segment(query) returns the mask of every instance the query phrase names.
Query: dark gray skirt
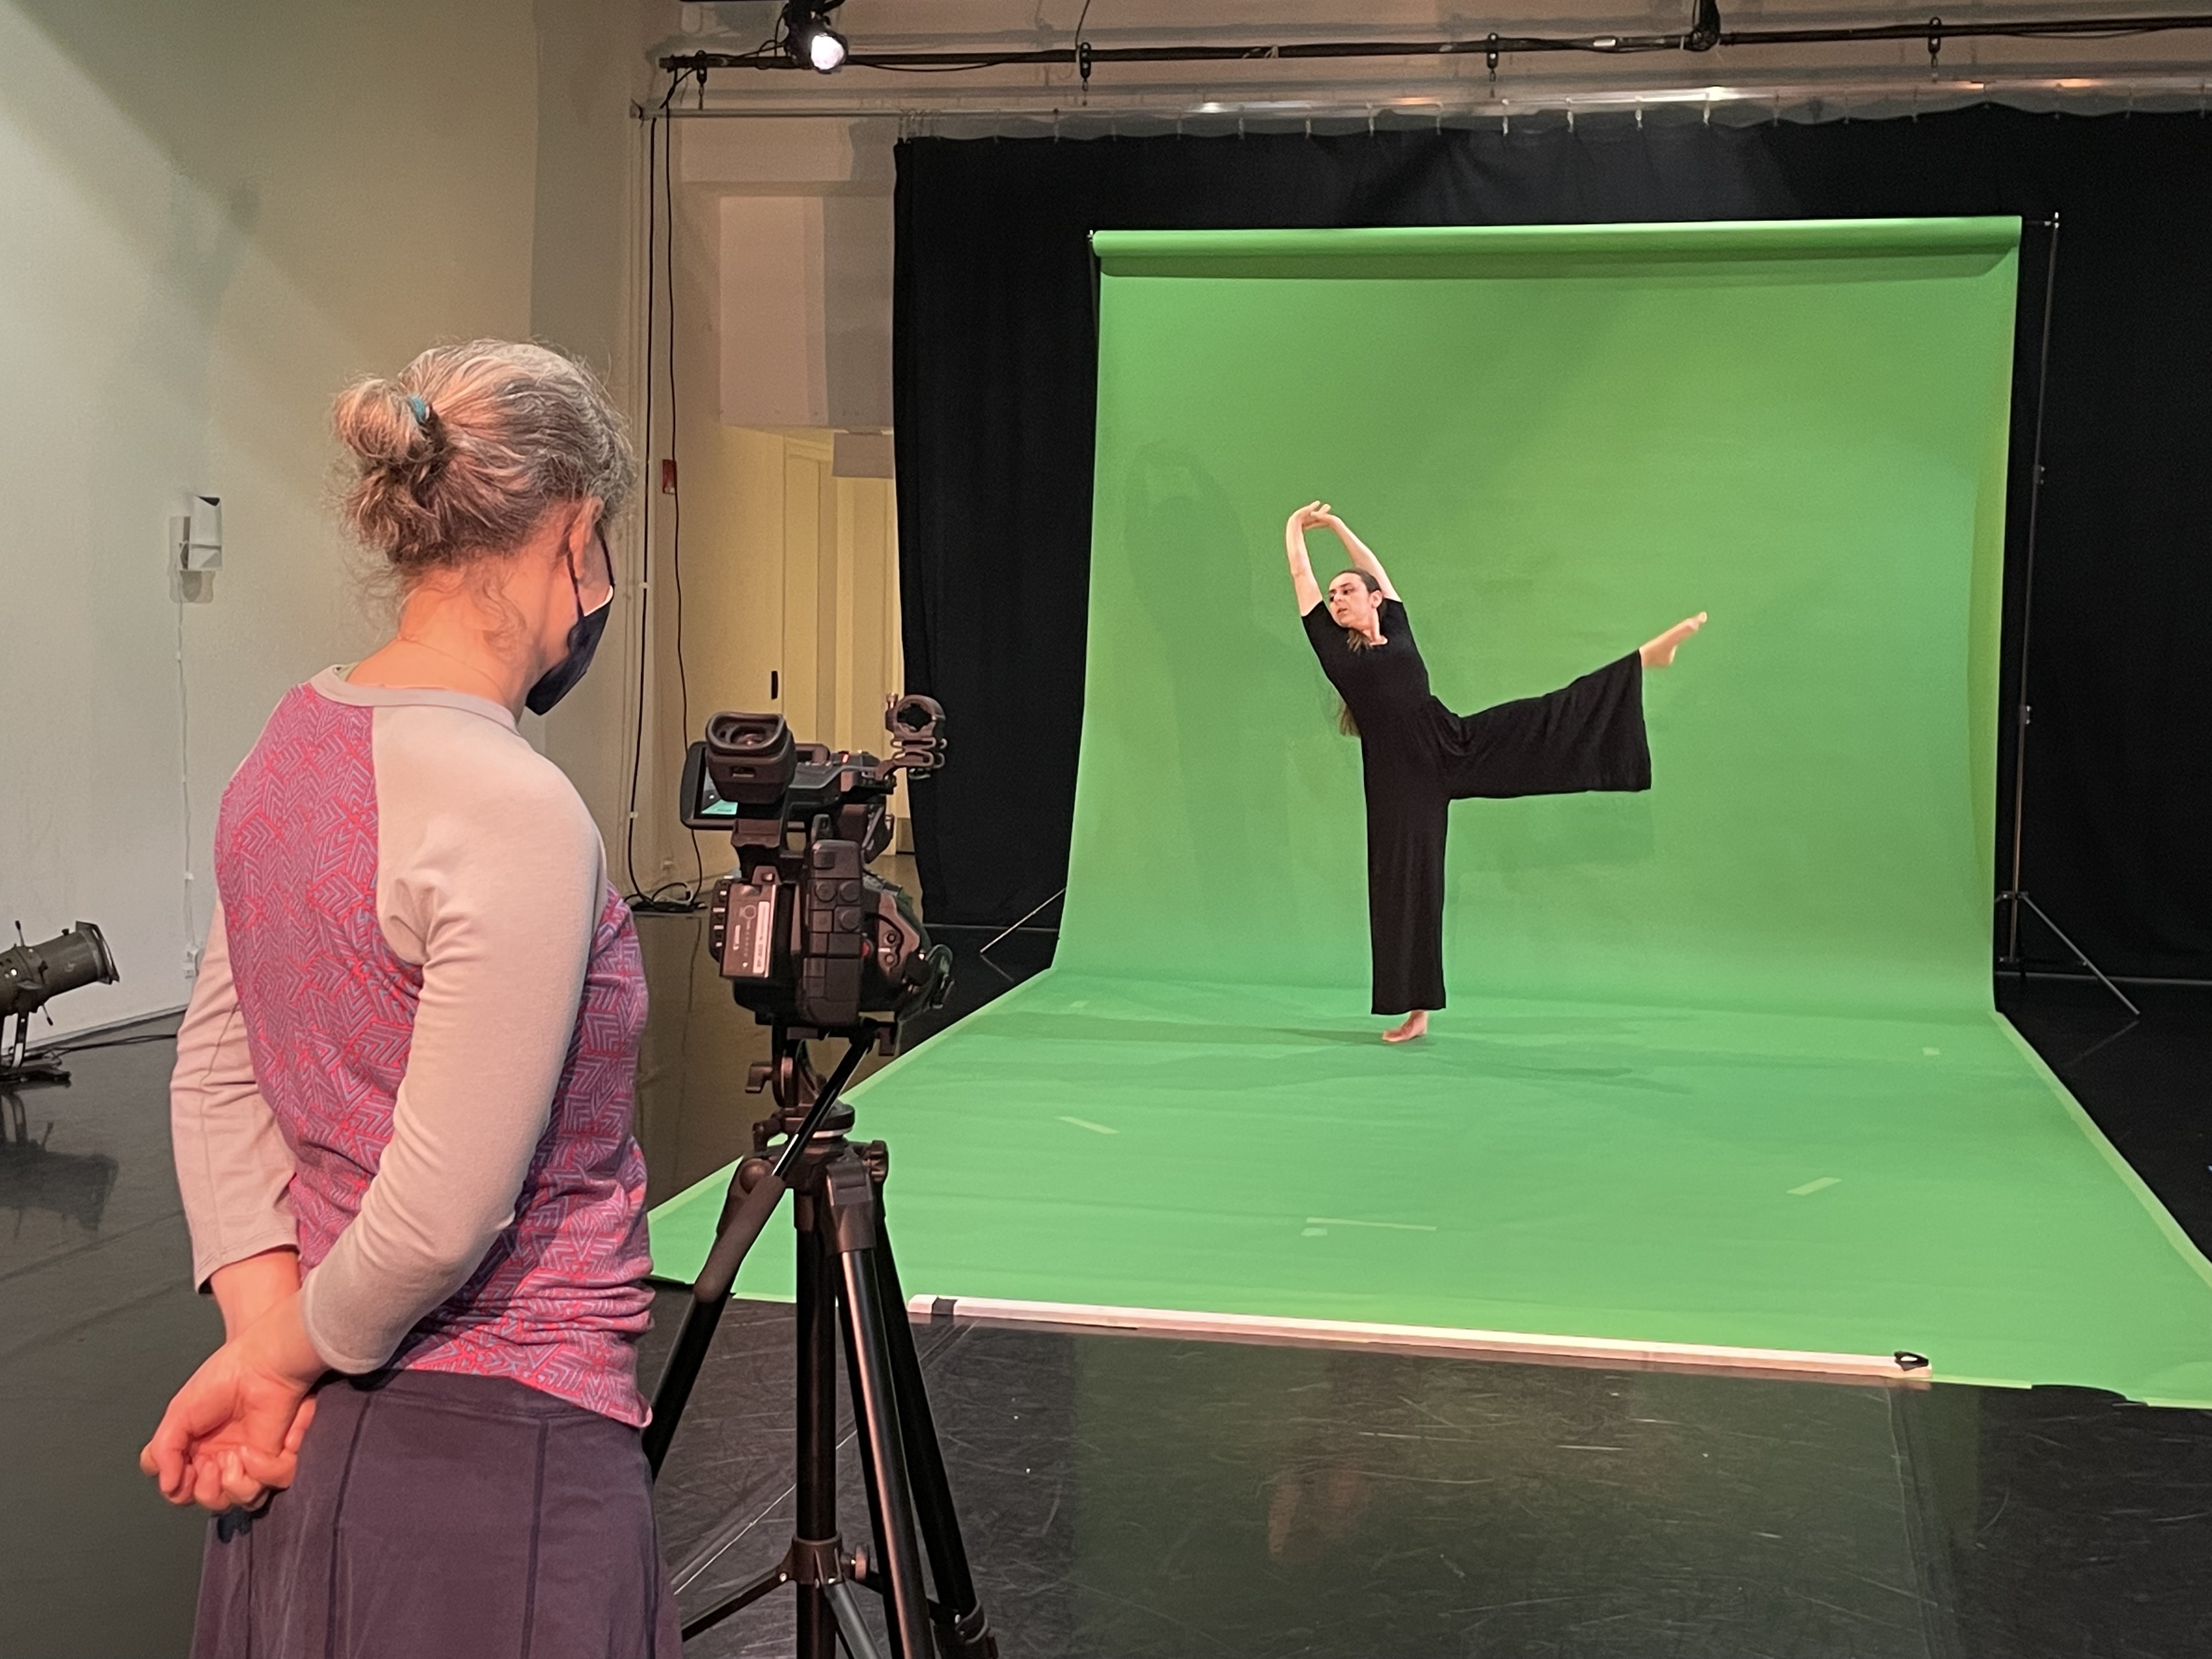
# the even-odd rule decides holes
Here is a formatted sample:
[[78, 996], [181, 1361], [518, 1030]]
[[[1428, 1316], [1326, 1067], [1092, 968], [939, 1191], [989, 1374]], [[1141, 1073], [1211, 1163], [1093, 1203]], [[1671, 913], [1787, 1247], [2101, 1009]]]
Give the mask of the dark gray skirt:
[[507, 1380], [404, 1370], [326, 1383], [302, 1448], [296, 1482], [256, 1514], [219, 1516], [210, 1527], [198, 1609], [194, 1659], [679, 1659], [676, 1607], [658, 1553], [647, 1468], [635, 1430]]

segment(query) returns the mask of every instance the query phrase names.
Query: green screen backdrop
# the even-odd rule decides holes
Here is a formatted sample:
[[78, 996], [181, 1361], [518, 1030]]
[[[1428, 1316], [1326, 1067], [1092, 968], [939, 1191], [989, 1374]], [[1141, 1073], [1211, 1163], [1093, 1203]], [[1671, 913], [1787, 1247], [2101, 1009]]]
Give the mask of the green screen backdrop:
[[[1300, 232], [1101, 233], [1100, 397], [1085, 715], [1069, 887], [1057, 964], [858, 1089], [866, 1130], [892, 1139], [901, 1260], [909, 1291], [1831, 1352], [1929, 1353], [1939, 1378], [2098, 1385], [2144, 1399], [2212, 1404], [2212, 1271], [1990, 1004], [1996, 653], [2016, 220]], [[1359, 759], [1298, 625], [1280, 546], [1285, 516], [1314, 496], [1330, 501], [1390, 568], [1443, 700], [1461, 711], [1554, 688], [1701, 609], [1712, 621], [1645, 690], [1656, 780], [1649, 793], [1457, 803], [1448, 867], [1448, 1009], [1420, 1045], [1385, 1050], [1369, 1015]], [[720, 1177], [656, 1216], [655, 1252], [672, 1273], [695, 1265], [719, 1203]], [[1326, 532], [1309, 538], [1322, 582], [1342, 562]], [[773, 1255], [744, 1284], [776, 1288]]]

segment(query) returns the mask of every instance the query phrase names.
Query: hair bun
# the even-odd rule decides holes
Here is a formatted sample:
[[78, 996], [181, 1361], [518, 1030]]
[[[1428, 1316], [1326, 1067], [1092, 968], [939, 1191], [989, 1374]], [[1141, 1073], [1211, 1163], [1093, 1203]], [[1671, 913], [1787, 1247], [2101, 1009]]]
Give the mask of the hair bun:
[[356, 535], [408, 580], [431, 569], [455, 568], [522, 545], [550, 507], [596, 498], [604, 514], [618, 510], [632, 488], [635, 464], [619, 418], [598, 380], [580, 364], [546, 347], [524, 343], [479, 340], [426, 350], [397, 377], [363, 380], [340, 394], [331, 410], [332, 429], [357, 460], [357, 476], [346, 493], [344, 512]]
[[415, 413], [411, 403], [417, 401], [395, 380], [381, 378], [362, 380], [342, 393], [333, 408], [332, 422], [337, 436], [368, 466], [398, 467], [427, 459], [434, 447], [431, 434]]

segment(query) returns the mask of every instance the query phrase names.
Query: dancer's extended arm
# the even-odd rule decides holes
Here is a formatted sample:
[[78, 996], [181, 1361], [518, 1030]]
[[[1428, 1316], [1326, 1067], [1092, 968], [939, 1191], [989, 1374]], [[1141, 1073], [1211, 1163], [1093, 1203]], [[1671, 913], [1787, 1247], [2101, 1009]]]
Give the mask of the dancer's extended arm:
[[1311, 522], [1331, 529], [1344, 546], [1354, 566], [1374, 577], [1384, 598], [1394, 600], [1400, 599], [1380, 561], [1372, 551], [1326, 503], [1319, 503]]
[[1306, 529], [1320, 521], [1316, 515], [1322, 504], [1316, 501], [1299, 508], [1290, 516], [1285, 526], [1286, 552], [1298, 613], [1303, 617], [1322, 602], [1322, 592], [1311, 570], [1310, 556], [1304, 538]]

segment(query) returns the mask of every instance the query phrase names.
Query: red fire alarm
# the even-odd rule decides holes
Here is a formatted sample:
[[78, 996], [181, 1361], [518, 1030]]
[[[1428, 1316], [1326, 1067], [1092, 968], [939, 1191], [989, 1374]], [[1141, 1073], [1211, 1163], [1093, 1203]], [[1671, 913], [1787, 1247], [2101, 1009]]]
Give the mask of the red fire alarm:
[[663, 494], [676, 495], [678, 489], [678, 464], [674, 458], [665, 458], [660, 460], [660, 489]]

